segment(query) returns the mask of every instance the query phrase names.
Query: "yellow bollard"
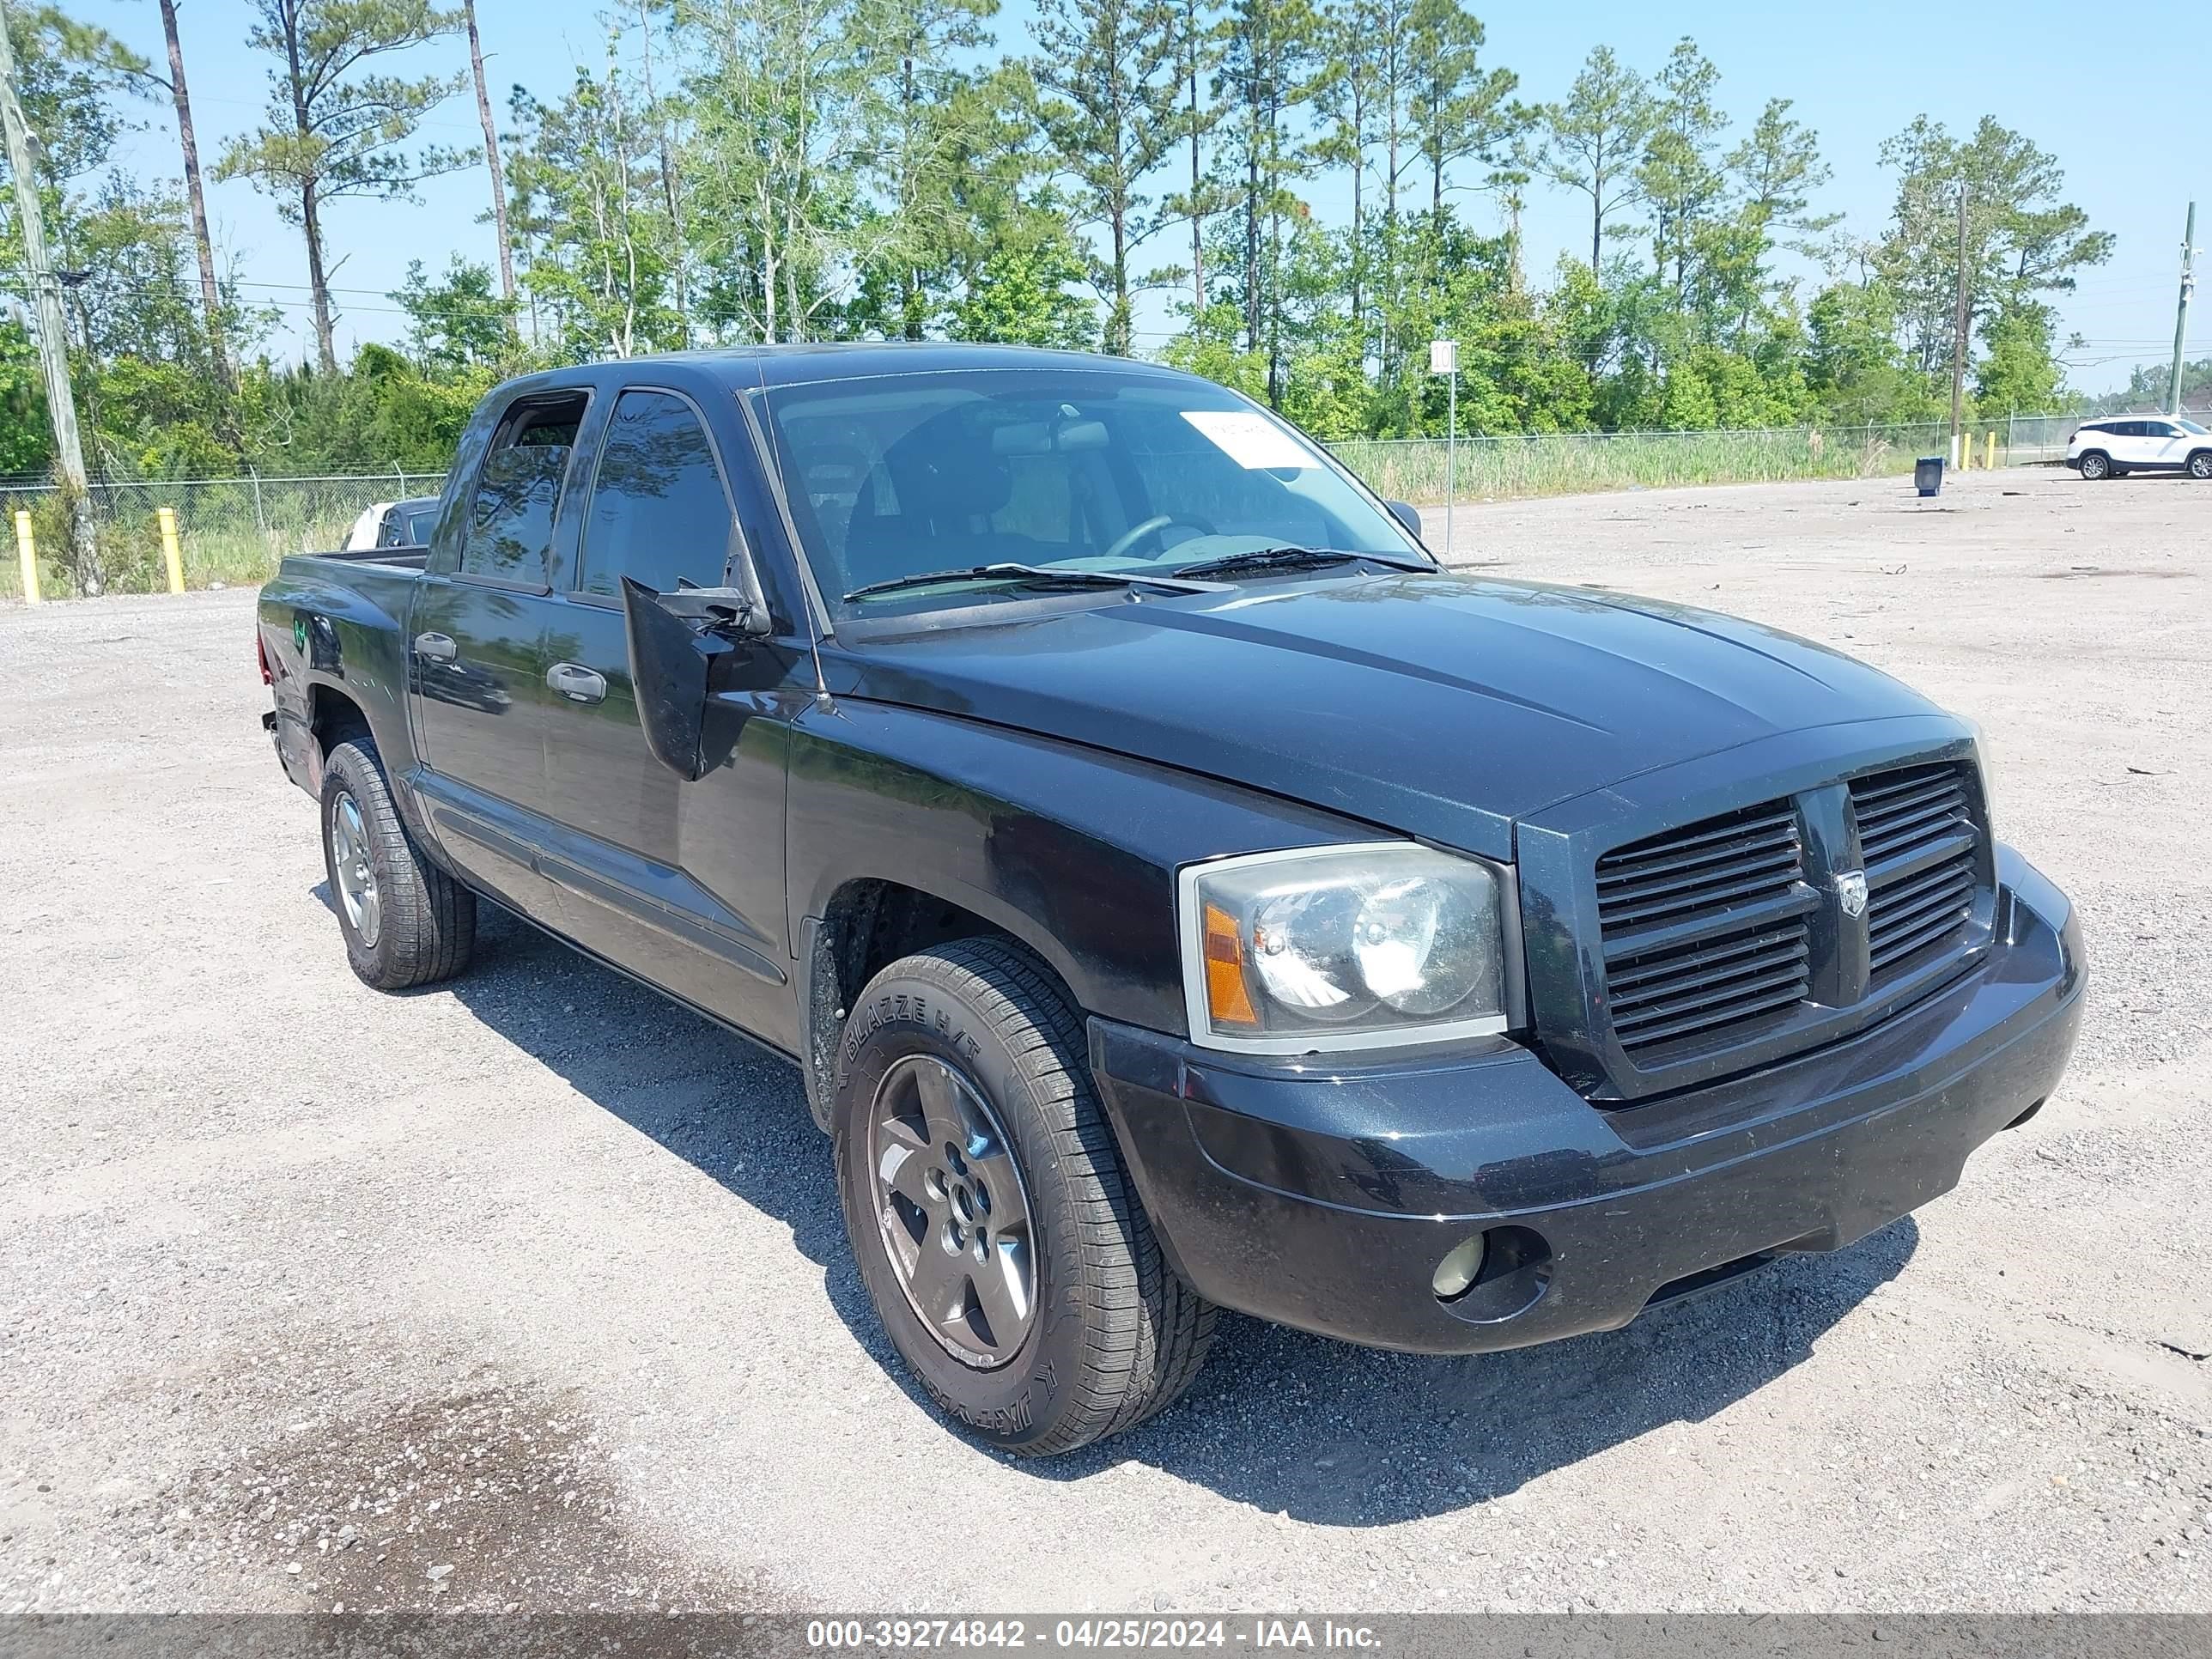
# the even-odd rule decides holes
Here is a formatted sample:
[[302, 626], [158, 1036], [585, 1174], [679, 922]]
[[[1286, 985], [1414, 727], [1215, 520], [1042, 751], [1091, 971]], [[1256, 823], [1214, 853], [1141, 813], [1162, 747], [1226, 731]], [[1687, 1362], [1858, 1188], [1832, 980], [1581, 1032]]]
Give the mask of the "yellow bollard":
[[1959, 470], [1961, 473], [1972, 468], [1974, 444], [1970, 432], [1961, 434], [1960, 453]]
[[171, 593], [180, 593], [185, 591], [176, 519], [173, 508], [164, 505], [156, 511], [169, 585]]
[[1996, 463], [1997, 436], [1993, 428], [1988, 434], [1986, 439], [1984, 466], [1986, 470], [1995, 470]]
[[27, 604], [37, 605], [41, 600], [31, 514], [19, 509], [15, 515], [16, 536], [24, 597]]

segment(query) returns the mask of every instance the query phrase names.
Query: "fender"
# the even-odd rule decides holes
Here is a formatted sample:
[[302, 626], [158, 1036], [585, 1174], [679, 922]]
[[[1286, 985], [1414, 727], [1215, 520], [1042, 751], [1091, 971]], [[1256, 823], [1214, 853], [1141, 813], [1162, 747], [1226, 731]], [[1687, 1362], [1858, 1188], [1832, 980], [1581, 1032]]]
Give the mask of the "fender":
[[1194, 860], [1238, 853], [1375, 838], [1375, 826], [1241, 787], [1079, 744], [905, 706], [846, 697], [817, 702], [795, 721], [789, 766], [787, 852], [792, 939], [808, 939], [846, 884], [872, 878], [919, 890], [978, 915], [1027, 945], [1054, 969], [1084, 1012], [1176, 1035], [1186, 1030], [1174, 899], [1176, 867]]
[[418, 572], [368, 562], [330, 561], [342, 567], [326, 575], [314, 568], [320, 559], [288, 559], [289, 571], [263, 588], [256, 623], [273, 684], [277, 750], [289, 776], [312, 793], [319, 789], [322, 753], [313, 729], [319, 693], [339, 696], [362, 711], [402, 810], [419, 836], [422, 828], [411, 792], [405, 784], [416, 764], [404, 655], [405, 624]]

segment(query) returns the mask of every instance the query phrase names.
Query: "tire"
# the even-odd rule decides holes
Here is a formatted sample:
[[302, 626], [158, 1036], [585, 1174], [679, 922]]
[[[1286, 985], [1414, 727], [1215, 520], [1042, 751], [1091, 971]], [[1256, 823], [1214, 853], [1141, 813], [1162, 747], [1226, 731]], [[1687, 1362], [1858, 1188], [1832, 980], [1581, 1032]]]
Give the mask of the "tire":
[[477, 916], [474, 894], [422, 857], [398, 813], [376, 750], [371, 739], [361, 735], [337, 744], [325, 761], [319, 818], [327, 875], [350, 967], [362, 981], [379, 990], [399, 991], [448, 979], [465, 969], [472, 951]]
[[2185, 469], [2191, 478], [2201, 481], [2212, 480], [2212, 450], [2201, 450], [2190, 454]]
[[[1004, 941], [970, 939], [908, 957], [884, 968], [867, 987], [844, 1029], [833, 1103], [841, 1199], [859, 1271], [885, 1331], [906, 1365], [939, 1407], [993, 1447], [1032, 1457], [1067, 1452], [1127, 1428], [1176, 1400], [1198, 1375], [1212, 1342], [1217, 1314], [1165, 1261], [1088, 1075], [1082, 1023], [1036, 959]], [[950, 1124], [969, 1130], [966, 1144], [934, 1132]]]
[[2080, 476], [2086, 481], [2099, 481], [2111, 475], [2112, 471], [2108, 457], [2100, 452], [2092, 451], [2084, 453], [2079, 459]]

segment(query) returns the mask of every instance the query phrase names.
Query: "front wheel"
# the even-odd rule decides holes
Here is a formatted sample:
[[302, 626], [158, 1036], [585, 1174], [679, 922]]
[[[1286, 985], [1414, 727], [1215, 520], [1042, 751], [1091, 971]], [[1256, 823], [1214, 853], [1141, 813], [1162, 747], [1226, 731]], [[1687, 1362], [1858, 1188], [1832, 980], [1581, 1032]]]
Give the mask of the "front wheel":
[[2081, 477], [2087, 481], [2098, 481], [2105, 478], [2112, 472], [2108, 458], [2100, 453], [2091, 452], [2080, 457], [2079, 468]]
[[938, 1406], [991, 1443], [1024, 1455], [1065, 1453], [1130, 1426], [1176, 1398], [1197, 1375], [1210, 1345], [1216, 1314], [1166, 1263], [1087, 1074], [1080, 1021], [1034, 957], [999, 940], [967, 939], [906, 957], [882, 969], [859, 1000], [845, 1030], [835, 1103], [841, 1200], [860, 1275], [893, 1346]]
[[2198, 451], [2190, 456], [2187, 465], [2187, 471], [2191, 477], [2197, 480], [2212, 480], [2212, 451]]

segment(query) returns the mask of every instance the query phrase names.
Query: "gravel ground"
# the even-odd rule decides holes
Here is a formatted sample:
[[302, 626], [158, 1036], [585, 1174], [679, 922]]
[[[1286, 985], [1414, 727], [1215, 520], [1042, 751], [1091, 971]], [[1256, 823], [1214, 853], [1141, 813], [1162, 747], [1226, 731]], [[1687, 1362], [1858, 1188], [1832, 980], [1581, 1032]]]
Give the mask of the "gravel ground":
[[1968, 476], [1923, 505], [1895, 481], [1644, 493], [1462, 508], [1459, 556], [1504, 574], [1625, 587], [1734, 611], [1856, 651], [1986, 724], [2001, 830], [2070, 889], [2085, 916], [2096, 974], [2092, 1014], [2068, 1085], [2034, 1123], [1982, 1152], [1958, 1191], [1845, 1252], [1785, 1263], [1625, 1331], [1509, 1356], [1437, 1360], [1370, 1353], [1233, 1319], [1195, 1395], [1163, 1419], [1073, 1460], [1003, 1462], [951, 1434], [894, 1378], [843, 1249], [829, 1164], [792, 1070], [532, 933], [493, 922], [473, 972], [448, 988], [384, 998], [351, 980], [323, 895], [311, 804], [281, 779], [261, 732], [244, 591], [0, 611], [0, 1610], [732, 1607], [1801, 1609], [2212, 1608], [2212, 1054], [2203, 1041], [2212, 757], [2212, 641], [2204, 623], [2212, 488], [2042, 474]]

